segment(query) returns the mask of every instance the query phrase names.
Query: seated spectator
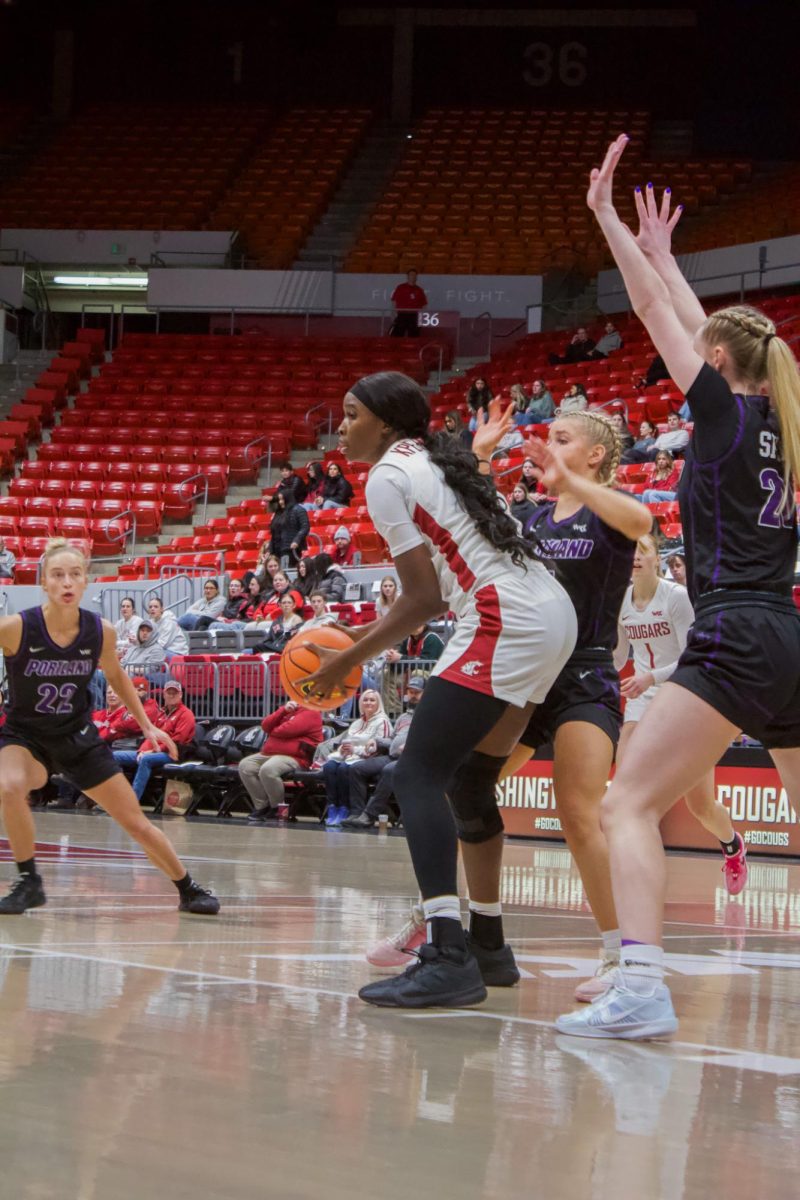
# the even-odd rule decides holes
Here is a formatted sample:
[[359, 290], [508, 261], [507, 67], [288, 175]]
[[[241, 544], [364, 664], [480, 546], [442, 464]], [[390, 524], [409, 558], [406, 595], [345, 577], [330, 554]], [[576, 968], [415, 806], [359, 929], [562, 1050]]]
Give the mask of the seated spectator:
[[271, 504], [274, 515], [269, 528], [268, 553], [280, 560], [287, 558], [293, 563], [297, 562], [304, 552], [309, 531], [309, 522], [308, 515], [303, 506], [294, 501], [292, 496], [278, 491]]
[[686, 587], [686, 570], [685, 557], [682, 553], [674, 552], [667, 556], [666, 563], [671, 573], [672, 579], [681, 586]]
[[335, 548], [332, 558], [333, 565], [344, 567], [353, 565], [356, 552], [349, 530], [343, 525], [336, 529], [333, 540]]
[[307, 465], [307, 472], [308, 480], [303, 505], [306, 510], [311, 510], [322, 507], [323, 499], [322, 493], [326, 477], [323, 466], [320, 462], [312, 461]]
[[585, 328], [579, 327], [565, 348], [563, 356], [551, 354], [549, 358], [550, 363], [554, 365], [562, 363], [567, 364], [588, 361], [595, 346], [595, 342], [589, 337]]
[[260, 544], [256, 567], [254, 574], [259, 583], [261, 590], [271, 590], [274, 574], [282, 569], [279, 558], [270, 551], [270, 541], [268, 537]]
[[[136, 644], [129, 647], [121, 661], [121, 665], [126, 668], [135, 667], [162, 667], [166, 659], [165, 649], [162, 643], [158, 641], [153, 622], [148, 618], [143, 618], [140, 623], [136, 635]], [[101, 674], [97, 671], [96, 676]]]
[[541, 473], [532, 460], [527, 458], [523, 461], [520, 481], [530, 494], [534, 495], [539, 493]]
[[465, 397], [467, 405], [471, 418], [477, 418], [478, 413], [482, 408], [488, 415], [488, 406], [493, 396], [491, 387], [485, 378], [480, 376], [473, 380], [467, 391]]
[[538, 505], [531, 497], [523, 482], [518, 482], [513, 488], [510, 507], [512, 515], [519, 521], [524, 531], [528, 522], [537, 510]]
[[349, 506], [354, 494], [352, 486], [343, 474], [338, 462], [330, 462], [327, 467], [326, 476], [322, 490], [322, 509], [329, 509]]
[[445, 414], [444, 423], [444, 432], [448, 433], [459, 440], [468, 450], [471, 446], [472, 442], [472, 434], [467, 426], [465, 426], [460, 413], [454, 409]]
[[644, 418], [640, 423], [638, 435], [634, 441], [632, 446], [623, 452], [621, 460], [623, 464], [646, 461], [648, 450], [654, 446], [657, 431], [653, 423]]
[[603, 336], [598, 341], [593, 350], [589, 351], [587, 358], [594, 359], [606, 358], [608, 355], [621, 348], [623, 344], [622, 337], [616, 329], [613, 323], [609, 320], [605, 324]]
[[280, 466], [280, 480], [273, 494], [273, 500], [280, 494], [284, 495], [287, 501], [291, 498], [295, 504], [302, 504], [306, 497], [307, 489], [303, 479], [297, 474], [289, 461], [285, 461]]
[[298, 562], [295, 577], [293, 583], [294, 590], [300, 593], [304, 600], [308, 600], [315, 587], [312, 564], [313, 559], [304, 555]]
[[308, 598], [314, 615], [303, 623], [298, 632], [303, 632], [324, 626], [337, 623], [337, 616], [329, 611], [324, 594], [316, 590], [311, 592]]
[[257, 644], [253, 649], [256, 654], [280, 654], [286, 645], [303, 624], [302, 619], [297, 610], [294, 592], [285, 591], [279, 602], [280, 615], [268, 625], [264, 641]]
[[530, 397], [525, 392], [521, 383], [518, 382], [511, 385], [509, 398], [513, 408], [512, 416], [515, 422], [519, 424], [519, 418], [525, 415], [530, 401]]
[[[102, 740], [108, 743], [112, 743], [120, 739], [134, 737], [141, 740], [141, 730], [137, 720], [109, 685], [106, 697], [106, 709], [94, 713], [92, 719]], [[148, 680], [143, 676], [133, 676], [132, 681], [140, 701], [149, 720], [155, 723], [159, 710], [156, 700], [149, 695]]]
[[175, 654], [184, 654], [188, 652], [188, 641], [185, 633], [179, 626], [172, 610], [165, 610], [161, 599], [157, 597], [151, 597], [147, 605], [147, 610], [151, 619], [156, 639], [164, 648], [166, 662]]
[[610, 412], [610, 420], [619, 437], [622, 452], [629, 450], [634, 446], [634, 438], [630, 429], [625, 420], [623, 413], [618, 411]]
[[13, 581], [16, 562], [16, 557], [14, 553], [6, 548], [4, 537], [0, 536], [0, 581]]
[[248, 583], [246, 591], [241, 597], [237, 617], [232, 617], [224, 615], [212, 620], [208, 628], [213, 630], [218, 628], [243, 629], [247, 623], [258, 619], [258, 615], [262, 610], [264, 598], [257, 575], [252, 575]]
[[559, 415], [577, 411], [585, 411], [588, 406], [588, 399], [583, 385], [574, 382], [570, 387], [562, 400], [558, 410]]
[[[215, 619], [221, 616], [225, 605], [225, 599], [220, 593], [219, 586], [216, 580], [207, 579], [203, 586], [203, 598], [196, 601], [181, 615], [177, 622], [181, 629], [188, 631], [200, 628], [205, 628]], [[200, 625], [200, 621], [206, 621], [205, 625]]]
[[654, 469], [650, 479], [650, 486], [642, 493], [641, 498], [644, 503], [654, 503], [674, 500], [680, 478], [680, 471], [671, 454], [664, 450], [659, 450], [656, 455]]
[[[178, 761], [188, 758], [195, 749], [196, 724], [194, 715], [184, 703], [181, 683], [169, 679], [163, 688], [164, 708], [160, 710], [153, 722], [157, 728], [166, 731], [176, 744], [178, 751]], [[121, 767], [136, 767], [132, 783], [137, 798], [141, 801], [153, 770], [173, 760], [169, 754], [154, 747], [153, 743], [145, 738], [136, 750], [113, 750], [115, 760]]]
[[418, 658], [430, 662], [437, 662], [444, 650], [444, 644], [440, 636], [429, 628], [431, 626], [427, 623], [415, 629], [398, 647], [400, 657], [408, 659]]
[[555, 405], [551, 394], [542, 379], [533, 381], [531, 396], [524, 412], [515, 414], [514, 420], [517, 425], [524, 426], [549, 422], [555, 415]]
[[650, 363], [646, 375], [636, 380], [636, 385], [640, 390], [653, 385], [661, 381], [670, 379], [671, 377], [664, 361], [662, 357], [657, 354]]
[[315, 588], [324, 594], [328, 603], [344, 603], [347, 583], [345, 576], [334, 563], [330, 555], [324, 552], [319, 554], [312, 560], [315, 580]]
[[117, 637], [117, 651], [118, 657], [122, 658], [128, 649], [136, 643], [136, 633], [141, 622], [141, 617], [135, 612], [135, 600], [131, 597], [124, 597], [120, 605], [120, 618], [114, 625], [115, 632]]
[[[413, 674], [429, 674], [433, 664], [440, 658], [445, 646], [439, 635], [432, 631], [427, 623], [418, 627], [398, 646], [387, 649], [384, 653], [385, 666], [382, 675], [382, 693], [386, 710], [390, 715], [394, 716], [402, 709], [401, 698], [404, 692], [408, 675]], [[406, 660], [420, 660], [411, 664]]]
[[379, 696], [374, 690], [362, 691], [359, 703], [361, 716], [353, 722], [342, 736], [337, 747], [326, 760], [322, 768], [327, 798], [326, 824], [330, 826], [340, 825], [349, 815], [350, 808], [349, 791], [349, 776], [352, 765], [364, 758], [377, 754], [377, 740], [390, 738], [392, 733], [391, 723], [385, 713]]
[[288, 702], [263, 719], [262, 728], [268, 736], [258, 753], [244, 757], [238, 765], [239, 776], [255, 807], [248, 819], [248, 824], [264, 824], [271, 816], [277, 816], [278, 807], [285, 802], [284, 776], [295, 770], [310, 768], [315, 747], [323, 741], [322, 715], [319, 711], [302, 708], [294, 700]]
[[[349, 776], [349, 791], [350, 815], [342, 821], [343, 826], [351, 828], [371, 828], [381, 815], [389, 812], [388, 803], [393, 791], [393, 779], [395, 767], [405, 745], [414, 715], [427, 681], [423, 675], [412, 675], [408, 681], [404, 697], [406, 709], [397, 719], [394, 729], [394, 734], [386, 752], [364, 757], [352, 765]], [[374, 794], [367, 805], [368, 783], [377, 776], [378, 780]]]
[[387, 615], [396, 601], [399, 595], [399, 589], [396, 579], [392, 576], [386, 576], [381, 580], [376, 603], [376, 618], [379, 619]]
[[214, 617], [202, 615], [198, 618], [194, 627], [201, 630], [207, 629], [213, 624], [218, 626], [240, 619], [242, 613], [249, 603], [243, 588], [242, 580], [234, 578], [228, 584], [228, 596], [221, 611]]
[[293, 588], [287, 574], [281, 570], [274, 574], [272, 591], [262, 596], [262, 600], [256, 612], [250, 620], [256, 622], [273, 621], [281, 616], [281, 599], [286, 594], [291, 595], [295, 608], [298, 612], [302, 610], [304, 602], [302, 595], [297, 590]]
[[674, 456], [683, 452], [689, 444], [690, 438], [689, 432], [682, 427], [681, 421], [677, 412], [670, 412], [667, 417], [667, 430], [656, 437], [654, 446], [650, 451], [650, 456], [654, 460], [659, 450], [667, 450]]

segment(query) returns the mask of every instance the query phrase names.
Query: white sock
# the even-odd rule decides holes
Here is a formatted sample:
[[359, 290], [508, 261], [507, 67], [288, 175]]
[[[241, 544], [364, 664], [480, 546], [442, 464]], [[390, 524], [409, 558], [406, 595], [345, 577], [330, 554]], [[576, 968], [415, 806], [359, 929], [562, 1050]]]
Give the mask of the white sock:
[[621, 948], [621, 934], [619, 929], [612, 929], [614, 930], [601, 931], [601, 934], [604, 958], [614, 958], [619, 959]]
[[459, 897], [455, 895], [444, 895], [421, 902], [427, 927], [427, 937], [430, 942], [432, 934], [430, 922], [435, 918], [453, 919], [461, 925], [461, 913]]
[[489, 917], [493, 917], [497, 918], [502, 916], [502, 905], [500, 901], [491, 903], [484, 903], [477, 901], [469, 900], [469, 911]]
[[621, 946], [620, 962], [624, 983], [629, 990], [645, 995], [650, 994], [664, 979], [664, 950], [661, 946], [636, 943]]

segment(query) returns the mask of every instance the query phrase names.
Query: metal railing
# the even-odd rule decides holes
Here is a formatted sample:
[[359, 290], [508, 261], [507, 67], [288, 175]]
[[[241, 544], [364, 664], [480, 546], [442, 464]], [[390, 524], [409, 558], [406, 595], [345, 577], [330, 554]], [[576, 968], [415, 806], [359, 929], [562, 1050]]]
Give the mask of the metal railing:
[[271, 474], [272, 468], [273, 444], [269, 434], [262, 434], [257, 437], [245, 445], [242, 451], [243, 458], [248, 461], [248, 451], [267, 440], [267, 450], [263, 455], [255, 456], [251, 460], [254, 465], [261, 465], [266, 459], [268, 474]]
[[422, 365], [425, 366], [425, 357], [426, 351], [433, 349], [438, 351], [438, 370], [437, 387], [441, 388], [443, 369], [443, 358], [444, 348], [440, 342], [433, 341], [429, 341], [422, 346], [419, 351], [419, 358]]
[[[208, 503], [209, 483], [207, 475], [201, 472], [190, 476], [179, 482], [178, 489], [179, 495], [182, 500], [188, 503], [193, 503], [202, 497], [203, 501], [202, 519], [200, 524], [206, 524]], [[191, 496], [184, 495], [184, 489], [186, 485], [192, 483], [197, 480], [203, 481], [203, 487], [193, 492]]]
[[116, 308], [113, 302], [101, 302], [88, 302], [81, 305], [81, 328], [86, 328], [86, 316], [91, 313], [100, 314], [108, 317], [108, 328], [109, 334], [106, 350], [113, 350], [115, 347], [115, 323]]
[[326, 409], [328, 416], [328, 421], [327, 436], [331, 438], [332, 434], [334, 413], [334, 408], [328, 401], [324, 401], [311, 407], [305, 414], [303, 419], [306, 424], [310, 424], [311, 415], [315, 412], [321, 409]]
[[[744, 270], [731, 270], [716, 274], [691, 278], [686, 277], [693, 290], [700, 284], [724, 281], [738, 281], [739, 301], [743, 302], [747, 292], [761, 291], [765, 288], [764, 276], [772, 272], [795, 272], [795, 277], [782, 282], [776, 286], [791, 286], [800, 280], [800, 262], [769, 266], [759, 260], [758, 266]], [[608, 291], [604, 291], [598, 295], [598, 303], [614, 296], [624, 296], [627, 302], [621, 309], [612, 311], [633, 311], [626, 288], [620, 287]], [[722, 295], [737, 289], [735, 283], [733, 288], [721, 288], [713, 294]], [[748, 286], [747, 281], [753, 276], [758, 282]], [[697, 297], [701, 300], [705, 297]]]
[[[488, 324], [486, 328], [487, 336], [487, 346], [485, 356], [487, 360], [491, 358], [493, 341], [493, 320], [491, 312], [487, 310], [472, 318], [470, 324], [470, 337], [473, 342], [478, 332], [477, 327], [478, 323], [483, 320], [488, 318]], [[474, 345], [470, 348], [474, 351]], [[474, 354], [469, 356], [474, 357]]]
[[177, 575], [185, 575], [193, 579], [210, 577], [215, 573], [220, 580], [225, 576], [225, 551], [220, 550], [215, 552], [211, 551], [202, 553], [207, 554], [215, 553], [217, 562], [214, 568], [208, 565], [200, 566], [188, 566], [184, 564], [162, 564], [159, 569], [159, 579], [170, 579]]
[[180, 573], [161, 580], [142, 594], [142, 603], [143, 611], [147, 613], [147, 604], [152, 597], [160, 600], [165, 611], [182, 612], [193, 602], [195, 595], [194, 579], [184, 571]]

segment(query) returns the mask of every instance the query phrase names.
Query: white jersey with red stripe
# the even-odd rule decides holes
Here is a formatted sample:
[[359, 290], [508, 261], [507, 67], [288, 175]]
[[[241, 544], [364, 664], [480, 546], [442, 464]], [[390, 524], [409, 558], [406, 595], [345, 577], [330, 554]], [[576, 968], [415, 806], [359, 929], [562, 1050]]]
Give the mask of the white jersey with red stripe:
[[627, 589], [620, 612], [618, 629], [619, 637], [615, 660], [618, 669], [623, 666], [631, 649], [636, 674], [651, 672], [656, 683], [639, 697], [627, 703], [625, 713], [626, 720], [638, 720], [656, 692], [659, 685], [669, 679], [685, 646], [689, 630], [694, 620], [694, 613], [686, 588], [670, 580], [660, 579], [653, 597], [644, 608], [637, 607], [633, 600], [633, 585]]
[[370, 472], [365, 495], [372, 520], [395, 558], [423, 545], [428, 549], [443, 599], [459, 620], [457, 628], [434, 672], [462, 685], [519, 704], [542, 700], [575, 644], [576, 628], [575, 610], [565, 591], [541, 564], [532, 559], [519, 566], [483, 537], [419, 439], [406, 439], [393, 444]]

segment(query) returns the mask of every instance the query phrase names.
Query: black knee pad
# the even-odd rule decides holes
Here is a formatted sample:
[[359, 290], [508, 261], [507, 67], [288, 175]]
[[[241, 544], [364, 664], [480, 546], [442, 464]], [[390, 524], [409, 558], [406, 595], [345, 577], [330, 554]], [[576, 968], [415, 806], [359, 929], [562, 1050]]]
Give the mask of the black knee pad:
[[482, 843], [490, 840], [504, 831], [504, 824], [497, 804], [496, 788], [500, 774], [507, 759], [487, 755], [474, 750], [461, 764], [455, 773], [448, 788], [448, 797], [454, 813], [459, 840], [469, 843]]

